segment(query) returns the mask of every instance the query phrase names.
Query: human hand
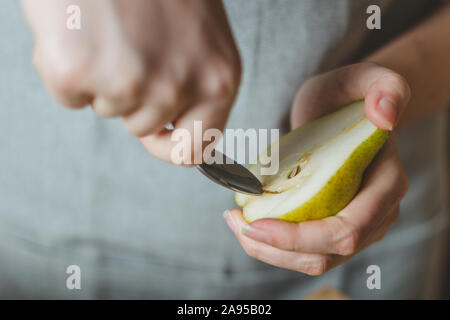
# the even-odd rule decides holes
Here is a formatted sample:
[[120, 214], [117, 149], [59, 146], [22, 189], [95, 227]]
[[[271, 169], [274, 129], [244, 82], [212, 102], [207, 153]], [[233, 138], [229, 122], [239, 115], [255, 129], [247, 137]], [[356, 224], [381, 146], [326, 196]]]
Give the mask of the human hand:
[[[171, 149], [176, 143], [170, 139], [171, 133], [164, 127], [169, 123], [173, 123], [175, 128], [185, 128], [192, 134], [194, 120], [202, 120], [203, 131], [209, 128], [223, 129], [239, 86], [241, 68], [239, 55], [221, 1], [191, 0], [187, 1], [145, 0], [126, 1], [122, 0], [104, 1], [74, 0], [23, 0], [23, 6], [35, 37], [34, 62], [48, 89], [59, 102], [72, 108], [79, 108], [91, 104], [94, 111], [101, 117], [122, 117], [129, 132], [138, 137], [150, 153], [166, 161], [171, 161]], [[79, 5], [81, 12], [81, 30], [66, 29], [66, 9], [69, 4]], [[188, 159], [194, 159], [193, 153]]]
[[[398, 218], [400, 201], [408, 189], [408, 180], [399, 158], [395, 138], [391, 136], [367, 170], [360, 190], [353, 200], [338, 214], [324, 219], [299, 223], [291, 223], [274, 219], [261, 219], [248, 224], [243, 219], [241, 210], [236, 209], [225, 212], [224, 216], [227, 223], [248, 255], [272, 265], [313, 275], [319, 275], [346, 261], [352, 256], [376, 242], [381, 240]], [[364, 98], [367, 117], [379, 128], [389, 130], [395, 126], [410, 97], [409, 87], [402, 77], [390, 70], [371, 63], [361, 63], [342, 68], [311, 78], [300, 89], [295, 99], [291, 115], [291, 124], [292, 128], [332, 111], [352, 101]]]

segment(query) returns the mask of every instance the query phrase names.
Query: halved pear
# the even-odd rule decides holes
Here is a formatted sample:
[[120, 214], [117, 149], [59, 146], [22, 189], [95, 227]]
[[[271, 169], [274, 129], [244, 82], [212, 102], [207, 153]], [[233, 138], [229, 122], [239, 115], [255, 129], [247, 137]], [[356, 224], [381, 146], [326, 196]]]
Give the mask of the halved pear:
[[270, 155], [271, 149], [275, 147], [279, 147], [279, 169], [277, 174], [269, 176], [261, 174], [260, 170], [263, 166], [259, 160], [248, 169], [259, 178], [263, 185], [264, 194], [259, 196], [252, 196], [236, 193], [235, 199], [237, 204], [243, 208], [243, 214], [245, 219], [250, 222], [263, 218], [276, 218], [287, 221], [296, 222], [319, 219], [334, 215], [344, 208], [356, 194], [360, 186], [364, 172], [378, 151], [389, 136], [389, 132], [378, 129], [365, 117], [364, 101], [358, 101], [336, 111], [304, 125], [292, 131], [270, 146], [265, 152], [266, 157]]

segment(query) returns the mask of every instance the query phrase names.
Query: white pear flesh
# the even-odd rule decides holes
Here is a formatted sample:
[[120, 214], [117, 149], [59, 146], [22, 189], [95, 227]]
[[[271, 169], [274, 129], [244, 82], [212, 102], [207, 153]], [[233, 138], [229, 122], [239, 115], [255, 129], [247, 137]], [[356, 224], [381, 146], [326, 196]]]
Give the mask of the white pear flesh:
[[259, 196], [253, 196], [237, 193], [235, 198], [238, 205], [243, 207], [244, 218], [249, 222], [264, 218], [274, 218], [294, 222], [319, 219], [336, 214], [345, 207], [358, 191], [364, 171], [370, 163], [389, 135], [389, 132], [380, 130], [365, 117], [364, 101], [359, 101], [330, 114], [306, 124], [289, 133], [273, 144], [265, 153], [269, 154], [272, 147], [279, 147], [279, 169], [277, 174], [269, 176], [261, 176], [260, 171], [262, 165], [259, 161], [248, 169], [260, 179], [263, 185], [264, 194]]

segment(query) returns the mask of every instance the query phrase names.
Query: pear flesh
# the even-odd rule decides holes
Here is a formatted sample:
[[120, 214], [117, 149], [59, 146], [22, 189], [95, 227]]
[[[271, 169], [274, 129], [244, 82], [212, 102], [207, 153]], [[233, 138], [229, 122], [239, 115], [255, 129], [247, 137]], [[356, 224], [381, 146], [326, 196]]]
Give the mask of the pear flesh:
[[264, 194], [259, 196], [252, 196], [236, 193], [236, 203], [243, 208], [244, 218], [249, 222], [264, 218], [276, 218], [287, 221], [296, 222], [319, 219], [336, 214], [348, 204], [358, 191], [365, 170], [388, 137], [390, 132], [380, 130], [365, 117], [364, 101], [358, 101], [330, 114], [306, 124], [289, 133], [273, 144], [266, 152], [270, 154], [271, 147], [279, 147], [279, 169], [277, 175], [263, 176], [259, 173], [262, 165], [259, 161], [250, 167], [250, 171], [258, 177], [263, 185]]

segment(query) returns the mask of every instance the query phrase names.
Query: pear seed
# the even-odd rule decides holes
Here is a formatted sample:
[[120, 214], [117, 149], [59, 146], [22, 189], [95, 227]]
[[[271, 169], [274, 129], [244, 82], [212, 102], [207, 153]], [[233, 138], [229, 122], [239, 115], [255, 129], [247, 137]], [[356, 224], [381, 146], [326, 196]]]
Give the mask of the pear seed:
[[301, 170], [300, 165], [298, 165], [289, 173], [288, 178], [289, 179], [290, 179], [296, 176]]

